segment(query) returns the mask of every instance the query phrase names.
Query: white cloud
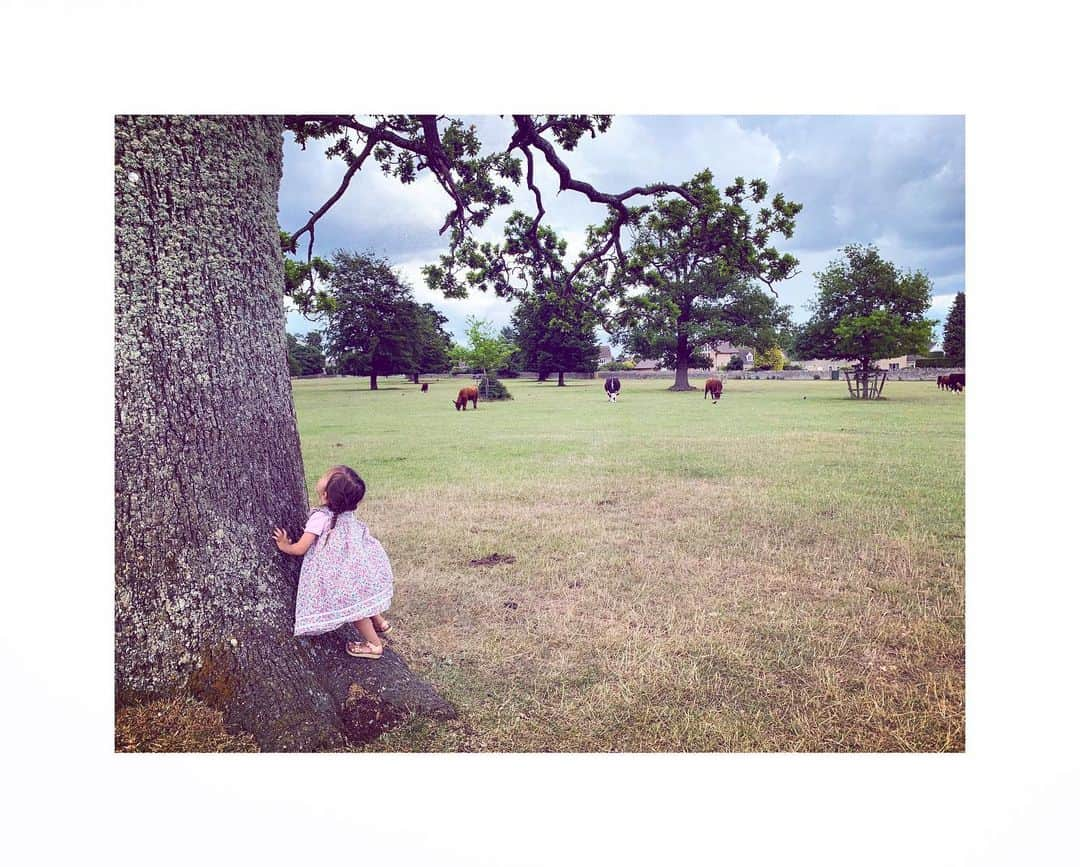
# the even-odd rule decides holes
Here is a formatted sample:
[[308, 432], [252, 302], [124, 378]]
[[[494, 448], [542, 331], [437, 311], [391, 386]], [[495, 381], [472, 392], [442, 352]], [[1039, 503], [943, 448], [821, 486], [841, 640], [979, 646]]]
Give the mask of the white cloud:
[[[574, 173], [603, 191], [616, 191], [660, 180], [680, 183], [708, 165], [721, 187], [737, 176], [766, 178], [771, 190], [803, 204], [792, 240], [775, 239], [778, 247], [800, 258], [800, 275], [777, 286], [781, 302], [793, 305], [797, 321], [807, 318], [803, 308], [815, 291], [813, 276], [848, 242], [877, 242], [883, 254], [900, 267], [925, 270], [942, 298], [964, 288], [964, 139], [963, 118], [872, 116], [831, 117], [618, 116], [607, 133], [595, 139], [583, 138], [577, 149], [563, 157]], [[385, 255], [406, 274], [421, 301], [430, 301], [446, 313], [460, 338], [466, 314], [488, 316], [500, 326], [508, 321], [511, 305], [484, 292], [473, 292], [466, 300], [450, 301], [425, 289], [419, 270], [446, 250], [446, 238], [437, 234], [450, 204], [445, 194], [429, 176], [407, 186], [382, 175], [374, 164], [367, 165], [343, 198], [319, 224], [317, 251], [325, 255], [340, 247]], [[337, 188], [342, 172], [340, 160], [326, 161], [317, 142], [301, 155], [289, 140], [281, 200], [282, 225], [296, 227]], [[557, 177], [539, 158], [535, 178], [543, 193], [547, 224], [567, 240], [571, 261], [583, 246], [586, 226], [604, 219], [606, 210], [574, 192], [557, 193]], [[515, 207], [532, 215], [536, 204], [525, 185], [514, 190], [514, 204], [499, 211], [477, 235], [482, 240], [499, 241], [504, 220]], [[487, 151], [504, 147], [513, 128], [510, 118], [472, 117]]]

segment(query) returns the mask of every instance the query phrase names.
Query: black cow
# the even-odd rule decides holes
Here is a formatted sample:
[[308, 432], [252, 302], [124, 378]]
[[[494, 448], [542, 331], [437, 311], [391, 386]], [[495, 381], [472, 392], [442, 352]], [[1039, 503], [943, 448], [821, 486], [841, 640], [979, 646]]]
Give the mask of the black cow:
[[949, 390], [956, 392], [962, 392], [966, 384], [966, 374], [962, 373], [953, 373], [946, 376], [945, 387]]
[[604, 384], [604, 388], [610, 402], [617, 403], [617, 398], [621, 389], [621, 384], [618, 377], [613, 376], [607, 378]]

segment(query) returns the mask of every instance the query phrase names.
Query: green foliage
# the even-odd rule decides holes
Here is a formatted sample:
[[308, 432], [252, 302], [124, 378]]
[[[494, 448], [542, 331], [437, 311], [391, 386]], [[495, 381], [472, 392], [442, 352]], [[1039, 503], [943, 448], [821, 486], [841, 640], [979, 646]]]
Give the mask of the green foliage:
[[516, 377], [524, 369], [523, 356], [518, 335], [515, 327], [511, 324], [501, 328], [500, 337], [504, 343], [515, 346], [514, 351], [501, 368], [497, 371], [497, 375]]
[[302, 339], [294, 335], [286, 333], [287, 349], [287, 357], [290, 376], [305, 376], [321, 374], [325, 369], [325, 358], [322, 350], [321, 335], [317, 332], [311, 332]]
[[487, 372], [498, 370], [503, 367], [515, 351], [516, 347], [495, 334], [494, 327], [489, 321], [471, 316], [466, 319], [466, 333], [467, 343], [463, 345], [454, 344], [448, 352], [452, 361], [457, 364], [461, 364]]
[[587, 312], [576, 316], [572, 306], [566, 304], [555, 291], [525, 298], [518, 303], [512, 318], [523, 369], [534, 370], [541, 374], [553, 372], [576, 371], [591, 372], [596, 370], [598, 346], [595, 336], [596, 319]]
[[430, 302], [418, 306], [416, 311], [417, 323], [415, 350], [411, 365], [405, 367], [406, 372], [417, 374], [425, 372], [444, 371], [450, 367], [451, 362], [449, 352], [452, 345], [452, 336], [442, 327], [449, 322]]
[[943, 351], [945, 355], [957, 361], [957, 366], [964, 366], [966, 349], [965, 336], [965, 292], [959, 292], [956, 296], [947, 317], [944, 329]]
[[902, 354], [926, 352], [935, 322], [923, 317], [930, 305], [931, 282], [923, 272], [902, 272], [893, 264], [884, 260], [874, 246], [849, 245], [842, 250], [843, 258], [832, 261], [823, 272], [815, 274], [818, 284], [818, 295], [813, 304], [811, 319], [801, 331], [795, 344], [800, 358], [839, 358], [856, 360], [863, 367], [870, 367], [874, 361]]
[[497, 377], [484, 375], [479, 379], [477, 383], [480, 395], [483, 400], [503, 400], [512, 399], [512, 395], [504, 384]]
[[941, 355], [932, 357], [916, 359], [915, 364], [916, 368], [926, 368], [930, 369], [941, 368], [948, 368], [963, 367], [962, 361]]
[[335, 254], [329, 281], [332, 305], [327, 314], [329, 324], [327, 330], [329, 350], [337, 359], [336, 372], [352, 375], [384, 376], [396, 373], [416, 373], [424, 368], [441, 369], [448, 365], [449, 336], [441, 327], [447, 321], [431, 304], [418, 305], [412, 297], [410, 287], [399, 277], [386, 260], [368, 255], [339, 251]]
[[[318, 288], [317, 280], [323, 283], [328, 279], [333, 268], [332, 264], [317, 256], [312, 257], [311, 262], [302, 262], [285, 255], [284, 260], [285, 279], [284, 286], [284, 294], [292, 299], [298, 310], [307, 317], [314, 319], [333, 310], [333, 301], [331, 295], [323, 288]], [[284, 252], [296, 252], [295, 243], [291, 243], [288, 233], [278, 230]]]
[[[427, 170], [447, 192], [450, 209], [439, 233], [450, 231], [450, 252], [436, 265], [424, 270], [428, 285], [451, 298], [464, 298], [473, 279], [459, 277], [460, 269], [475, 269], [480, 248], [471, 231], [486, 224], [495, 209], [513, 202], [512, 186], [523, 181], [521, 153], [529, 158], [528, 181], [532, 185], [534, 163], [546, 164], [559, 159], [558, 150], [573, 151], [584, 136], [595, 137], [609, 129], [613, 119], [606, 115], [514, 115], [514, 135], [487, 152], [475, 126], [458, 118], [430, 115], [293, 115], [285, 117], [285, 126], [302, 148], [312, 141], [327, 141], [326, 157], [339, 159], [346, 165], [345, 182], [371, 157], [385, 174], [409, 185]], [[283, 235], [283, 249], [295, 253], [293, 236]], [[300, 228], [297, 238], [310, 230], [308, 226]]]
[[286, 359], [289, 370], [290, 376], [297, 376], [301, 375], [301, 365], [299, 360], [295, 355], [295, 349], [298, 344], [297, 338], [290, 333], [286, 333], [286, 340], [287, 344], [286, 351]]
[[700, 351], [705, 345], [724, 341], [757, 345], [779, 342], [781, 332], [790, 327], [790, 308], [778, 305], [774, 296], [758, 287], [755, 281], [776, 282], [791, 276], [798, 260], [767, 244], [774, 233], [790, 239], [801, 204], [788, 202], [778, 193], [768, 203], [766, 182], [738, 179], [721, 194], [713, 183], [712, 173], [705, 169], [684, 185], [701, 202], [697, 208], [682, 198], [659, 197], [650, 209], [642, 209], [635, 224], [636, 236], [626, 267], [615, 272], [614, 279], [622, 292], [620, 341], [636, 354], [660, 360], [665, 367], [709, 366]]
[[778, 345], [773, 344], [757, 356], [758, 363], [757, 365], [759, 369], [770, 370], [783, 370], [785, 362], [784, 354]]
[[738, 354], [734, 354], [729, 360], [724, 369], [730, 371], [740, 371], [744, 369], [744, 360], [742, 356]]

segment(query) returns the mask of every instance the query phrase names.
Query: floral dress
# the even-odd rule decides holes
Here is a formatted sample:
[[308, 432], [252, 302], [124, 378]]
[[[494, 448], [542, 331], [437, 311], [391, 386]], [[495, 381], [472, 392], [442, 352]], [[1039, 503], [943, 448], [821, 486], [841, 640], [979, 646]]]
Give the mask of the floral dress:
[[393, 590], [393, 578], [389, 560], [382, 546], [370, 533], [366, 525], [357, 518], [355, 512], [338, 513], [335, 524], [331, 529], [332, 513], [324, 507], [312, 511], [304, 530], [319, 536], [304, 555], [297, 592], [294, 634], [298, 636], [322, 634], [333, 630], [346, 623], [381, 613], [389, 608]]

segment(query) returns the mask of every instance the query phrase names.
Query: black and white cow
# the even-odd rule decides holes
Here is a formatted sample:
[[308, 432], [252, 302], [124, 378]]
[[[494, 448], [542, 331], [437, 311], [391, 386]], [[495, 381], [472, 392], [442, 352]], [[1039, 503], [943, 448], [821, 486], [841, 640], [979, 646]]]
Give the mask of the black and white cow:
[[621, 387], [620, 378], [612, 376], [607, 378], [604, 384], [604, 388], [610, 402], [616, 403]]

